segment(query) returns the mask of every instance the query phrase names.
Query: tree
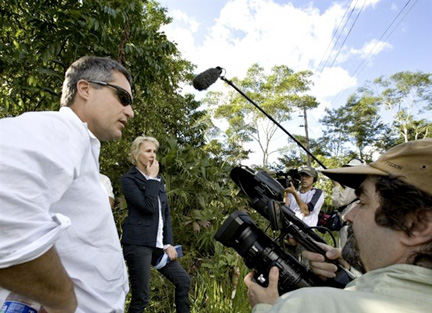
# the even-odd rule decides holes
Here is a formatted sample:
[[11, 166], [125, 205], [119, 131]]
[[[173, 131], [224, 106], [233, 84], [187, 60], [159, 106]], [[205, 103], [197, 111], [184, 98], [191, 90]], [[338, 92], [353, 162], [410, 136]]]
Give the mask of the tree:
[[1, 29], [0, 52], [0, 116], [14, 116], [28, 111], [55, 110], [59, 109], [59, 101], [64, 73], [70, 64], [81, 56], [90, 54], [95, 55], [110, 56], [123, 64], [131, 70], [134, 82], [133, 87], [135, 118], [131, 120], [123, 134], [123, 141], [117, 142], [103, 143], [101, 151], [101, 170], [109, 176], [113, 182], [115, 189], [119, 190], [118, 177], [130, 167], [126, 160], [130, 143], [135, 137], [144, 133], [161, 139], [174, 135], [180, 142], [198, 146], [204, 145], [203, 129], [207, 126], [199, 122], [205, 112], [199, 110], [200, 104], [190, 95], [182, 96], [179, 92], [180, 82], [191, 81], [193, 66], [187, 61], [182, 59], [175, 45], [167, 39], [164, 33], [160, 31], [161, 26], [170, 22], [165, 10], [153, 1], [122, 1], [112, 0], [90, 1], [68, 1], [62, 0], [40, 1], [14, 1], [0, 2], [0, 25]]
[[[305, 148], [310, 151], [311, 145], [310, 146], [310, 141], [308, 127], [307, 110], [312, 109], [318, 107], [319, 103], [317, 102], [315, 97], [306, 95], [300, 97], [300, 96], [294, 101], [294, 105], [300, 109], [301, 109], [302, 113], [303, 113], [304, 123], [303, 127], [305, 128]], [[308, 153], [307, 156], [307, 165], [310, 166], [311, 164], [311, 157]]]
[[[424, 138], [432, 136], [431, 112], [432, 110], [432, 73], [414, 72], [405, 71], [396, 73], [388, 78], [380, 77], [373, 81], [373, 85], [367, 88], [373, 91], [378, 98], [378, 102], [388, 111], [392, 114], [394, 120], [393, 125], [398, 131], [401, 141], [405, 142], [412, 140]], [[415, 117], [421, 115], [429, 117], [428, 119]], [[423, 114], [428, 111], [430, 114]]]
[[324, 137], [329, 137], [333, 143], [334, 152], [347, 154], [341, 146], [345, 143], [352, 143], [356, 149], [356, 154], [363, 159], [365, 158], [365, 148], [369, 146], [373, 146], [377, 139], [385, 128], [385, 126], [379, 114], [379, 106], [377, 106], [378, 99], [365, 91], [362, 95], [354, 94], [350, 96], [346, 105], [334, 110], [326, 110], [327, 114], [321, 121], [328, 128], [324, 132]]
[[345, 144], [349, 141], [349, 137], [346, 131], [346, 122], [343, 117], [345, 114], [345, 110], [342, 106], [341, 108], [331, 110], [327, 108], [325, 110], [326, 115], [319, 121], [327, 127], [323, 132], [323, 136], [319, 140], [327, 147], [327, 151], [332, 155], [341, 156], [345, 151]]
[[[220, 92], [209, 92], [203, 101], [209, 105], [215, 118], [227, 120], [229, 125], [225, 132], [227, 149], [238, 157], [232, 161], [238, 162], [247, 157], [249, 152], [243, 147], [247, 143], [253, 141], [257, 143], [263, 155], [262, 166], [267, 169], [268, 158], [274, 151], [270, 151], [270, 142], [278, 128], [276, 124], [270, 120], [236, 91], [230, 90], [226, 95]], [[286, 121], [291, 119], [292, 105], [301, 102], [301, 95], [309, 89], [310, 82], [308, 78], [312, 73], [308, 71], [296, 72], [283, 65], [272, 67], [270, 75], [265, 75], [264, 68], [254, 63], [248, 70], [246, 76], [243, 80], [233, 78], [233, 83], [279, 123]]]

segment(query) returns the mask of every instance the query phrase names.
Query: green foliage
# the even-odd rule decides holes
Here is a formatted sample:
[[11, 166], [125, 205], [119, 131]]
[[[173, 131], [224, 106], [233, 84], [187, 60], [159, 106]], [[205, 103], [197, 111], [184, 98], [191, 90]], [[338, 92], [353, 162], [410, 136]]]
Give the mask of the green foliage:
[[[320, 140], [330, 153], [337, 156], [348, 155], [354, 155], [366, 159], [370, 157], [365, 148], [374, 148], [378, 151], [385, 151], [397, 144], [406, 141], [420, 139], [432, 136], [431, 106], [432, 100], [432, 74], [420, 72], [399, 72], [387, 78], [379, 77], [371, 83], [366, 84], [350, 97], [345, 105], [333, 110], [326, 110], [326, 116], [320, 121], [328, 128], [324, 131], [324, 135]], [[391, 112], [390, 122], [383, 121], [382, 116], [386, 112]], [[349, 147], [352, 142], [358, 151], [352, 151]]]
[[168, 196], [171, 209], [175, 214], [173, 220], [174, 228], [182, 230], [175, 238], [184, 244], [192, 247], [200, 253], [208, 253], [212, 248], [214, 243], [213, 236], [217, 227], [227, 213], [233, 210], [236, 206], [241, 204], [241, 200], [235, 197], [234, 185], [229, 176], [231, 166], [219, 159], [210, 157], [204, 150], [195, 148], [191, 146], [180, 146], [174, 138], [170, 138], [160, 149], [160, 162], [162, 169], [162, 173], [168, 192]]
[[[393, 126], [397, 131], [397, 136], [401, 142], [429, 137], [432, 137], [432, 124], [430, 119], [432, 108], [432, 73], [416, 72], [415, 73], [406, 71], [397, 73], [392, 75], [388, 78], [380, 77], [375, 80], [372, 87], [380, 104], [393, 115]], [[415, 116], [426, 116], [427, 118], [416, 119]]]
[[379, 106], [377, 105], [378, 99], [368, 94], [361, 96], [353, 95], [349, 98], [347, 104], [337, 109], [331, 110], [326, 110], [327, 114], [321, 121], [329, 128], [324, 133], [324, 137], [327, 137], [329, 143], [333, 141], [333, 152], [339, 153], [343, 152], [342, 147], [343, 143], [352, 143], [357, 149], [356, 153], [361, 158], [365, 158], [364, 152], [364, 148], [373, 144], [382, 132], [386, 129], [379, 114]]
[[247, 296], [247, 291], [246, 286], [242, 283], [242, 278], [247, 274], [248, 270], [241, 262], [239, 267], [232, 267], [230, 271], [223, 272], [225, 275], [219, 279], [215, 279], [214, 272], [220, 272], [220, 268], [210, 269], [207, 271], [201, 271], [199, 275], [196, 277], [195, 286], [195, 293], [192, 295], [195, 300], [191, 308], [191, 312], [209, 312], [213, 313], [226, 312], [235, 312], [237, 313], [250, 312], [250, 308]]

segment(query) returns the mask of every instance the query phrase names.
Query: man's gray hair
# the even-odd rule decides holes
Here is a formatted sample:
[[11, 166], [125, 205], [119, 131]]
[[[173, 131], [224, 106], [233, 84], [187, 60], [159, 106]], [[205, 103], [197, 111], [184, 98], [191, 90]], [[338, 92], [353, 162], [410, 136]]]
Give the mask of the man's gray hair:
[[70, 106], [73, 102], [74, 97], [77, 89], [77, 84], [80, 79], [89, 80], [109, 82], [112, 78], [113, 73], [116, 71], [123, 74], [132, 86], [132, 77], [129, 71], [122, 65], [116, 61], [108, 57], [84, 56], [73, 63], [66, 72], [62, 88], [61, 103], [60, 101], [61, 106]]

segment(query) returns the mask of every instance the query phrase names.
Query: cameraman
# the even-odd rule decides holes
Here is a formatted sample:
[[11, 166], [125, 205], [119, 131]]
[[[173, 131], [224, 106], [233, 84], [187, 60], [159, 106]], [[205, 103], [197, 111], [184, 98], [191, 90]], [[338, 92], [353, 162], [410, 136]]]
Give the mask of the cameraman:
[[285, 193], [284, 202], [296, 215], [300, 219], [309, 226], [316, 226], [318, 222], [318, 216], [324, 201], [324, 192], [320, 189], [314, 188], [313, 184], [317, 181], [318, 173], [314, 168], [308, 166], [304, 166], [299, 170], [300, 182], [300, 187], [298, 192], [291, 181], [290, 186], [285, 189]]
[[[304, 288], [279, 296], [277, 289], [279, 271], [273, 266], [269, 276], [269, 288], [263, 288], [252, 281], [253, 273], [248, 274], [244, 280], [248, 288], [249, 301], [253, 307], [253, 312], [344, 312], [429, 312], [432, 305], [432, 230], [432, 140], [424, 139], [401, 144], [391, 149], [370, 165], [324, 170], [324, 174], [344, 185], [354, 188], [361, 202], [346, 215], [347, 222], [352, 223], [348, 233], [348, 241], [342, 251], [323, 245], [328, 259], [344, 258], [349, 264], [365, 274], [349, 283], [344, 289], [325, 287]], [[302, 255], [309, 259], [313, 272], [324, 278], [334, 277], [335, 265], [325, 262], [322, 255], [305, 251]]]

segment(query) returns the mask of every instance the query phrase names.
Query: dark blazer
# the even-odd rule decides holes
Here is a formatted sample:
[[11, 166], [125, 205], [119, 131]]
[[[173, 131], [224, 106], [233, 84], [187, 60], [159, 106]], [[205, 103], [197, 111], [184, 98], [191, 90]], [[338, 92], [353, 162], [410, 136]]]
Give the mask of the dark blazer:
[[128, 216], [125, 220], [123, 227], [122, 243], [126, 244], [143, 245], [152, 247], [156, 247], [156, 241], [159, 217], [158, 195], [161, 202], [161, 209], [163, 221], [163, 244], [169, 244], [173, 245], [173, 238], [170, 213], [167, 196], [163, 181], [151, 180], [147, 180], [137, 168], [133, 167], [130, 171], [121, 178], [122, 190], [126, 200], [128, 209]]

